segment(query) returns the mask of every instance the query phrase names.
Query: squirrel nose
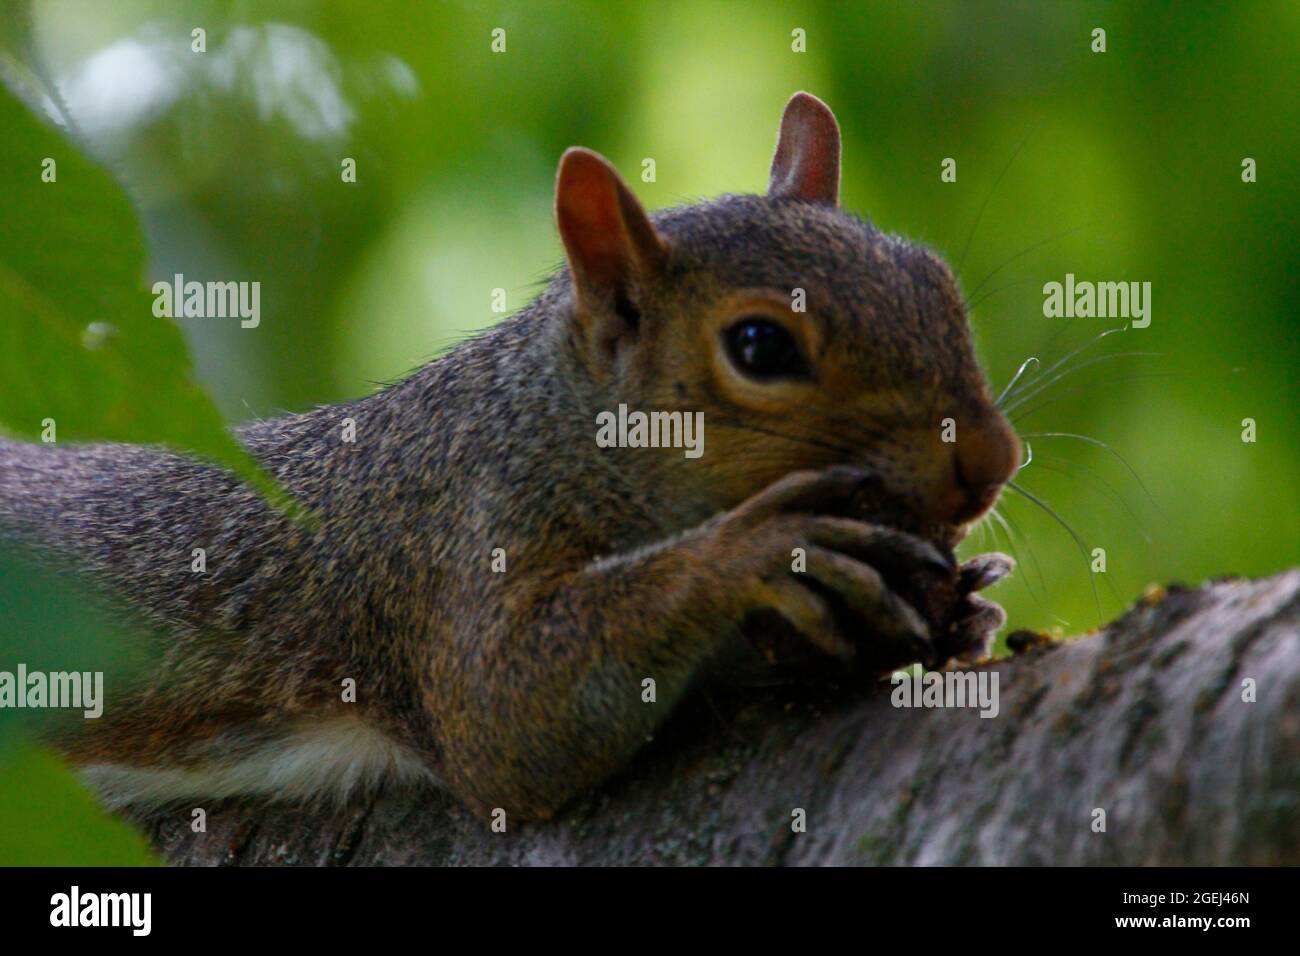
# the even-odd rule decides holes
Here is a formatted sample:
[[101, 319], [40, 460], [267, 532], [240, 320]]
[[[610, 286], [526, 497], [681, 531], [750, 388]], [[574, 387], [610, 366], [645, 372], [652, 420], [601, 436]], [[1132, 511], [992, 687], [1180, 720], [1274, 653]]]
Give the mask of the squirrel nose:
[[953, 524], [963, 524], [975, 519], [991, 506], [1003, 486], [1016, 474], [1021, 460], [1021, 445], [1018, 437], [1006, 419], [996, 411], [958, 422], [953, 457], [954, 489], [947, 501], [948, 520]]

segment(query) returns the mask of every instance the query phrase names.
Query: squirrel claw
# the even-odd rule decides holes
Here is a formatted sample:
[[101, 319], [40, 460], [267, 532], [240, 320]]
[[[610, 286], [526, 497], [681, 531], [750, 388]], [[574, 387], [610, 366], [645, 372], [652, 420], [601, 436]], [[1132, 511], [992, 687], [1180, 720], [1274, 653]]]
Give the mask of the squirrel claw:
[[999, 552], [991, 552], [976, 556], [961, 565], [958, 586], [960, 593], [968, 593], [985, 589], [1009, 575], [1015, 567], [1015, 561], [1007, 555]]
[[1006, 614], [1000, 605], [973, 594], [966, 594], [961, 600], [957, 619], [942, 644], [939, 665], [951, 657], [962, 662], [970, 662], [988, 654], [993, 638], [1006, 621]]

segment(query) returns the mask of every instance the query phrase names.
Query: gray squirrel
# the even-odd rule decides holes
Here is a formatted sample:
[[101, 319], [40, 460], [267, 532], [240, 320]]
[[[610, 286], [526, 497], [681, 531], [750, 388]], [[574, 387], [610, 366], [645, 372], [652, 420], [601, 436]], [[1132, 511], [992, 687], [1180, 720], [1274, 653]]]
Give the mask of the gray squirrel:
[[[799, 92], [785, 106], [767, 195], [728, 196], [648, 215], [608, 162], [587, 149], [568, 149], [559, 163], [554, 209], [568, 264], [522, 312], [370, 397], [236, 428], [237, 438], [315, 519], [295, 523], [220, 466], [149, 446], [0, 444], [0, 533], [89, 575], [161, 635], [147, 679], [58, 744], [111, 806], [252, 794], [295, 799], [356, 794], [383, 781], [438, 781], [479, 815], [498, 807], [519, 818], [545, 818], [625, 765], [708, 666], [743, 637], [743, 623], [756, 611], [775, 612], [821, 657], [889, 665], [978, 655], [1005, 618], [999, 607], [972, 594], [1009, 571], [1009, 559], [988, 555], [957, 569], [950, 551], [1018, 469], [1021, 444], [994, 402], [974, 356], [966, 309], [948, 266], [933, 253], [839, 210], [840, 136], [833, 114], [818, 98]], [[599, 447], [596, 420], [619, 407], [703, 413], [708, 449], [697, 459], [660, 447]], [[207, 553], [204, 573], [190, 569], [194, 547]], [[339, 690], [355, 680], [355, 703]], [[940, 439], [947, 419], [958, 440]]]

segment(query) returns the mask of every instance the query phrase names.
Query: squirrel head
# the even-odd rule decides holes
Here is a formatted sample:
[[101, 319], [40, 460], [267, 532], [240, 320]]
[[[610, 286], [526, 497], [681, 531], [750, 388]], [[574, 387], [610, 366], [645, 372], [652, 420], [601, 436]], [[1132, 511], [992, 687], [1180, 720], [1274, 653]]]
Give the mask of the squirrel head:
[[702, 411], [707, 437], [703, 457], [689, 460], [669, 449], [655, 448], [652, 467], [675, 494], [715, 509], [728, 508], [791, 471], [849, 464], [862, 468], [875, 480], [878, 507], [897, 524], [952, 546], [991, 505], [1020, 464], [1021, 443], [994, 402], [975, 358], [965, 304], [946, 262], [928, 250], [838, 209], [840, 142], [838, 124], [828, 107], [810, 94], [797, 93], [785, 107], [766, 196], [727, 196], [649, 216], [607, 160], [588, 150], [569, 149], [559, 165], [555, 212], [571, 275], [563, 311], [564, 330], [606, 409]]

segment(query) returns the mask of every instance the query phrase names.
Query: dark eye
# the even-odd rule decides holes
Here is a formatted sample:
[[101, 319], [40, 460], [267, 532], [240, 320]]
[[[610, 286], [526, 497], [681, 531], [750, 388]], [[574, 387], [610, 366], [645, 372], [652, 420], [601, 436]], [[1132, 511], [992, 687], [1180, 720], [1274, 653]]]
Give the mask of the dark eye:
[[727, 330], [726, 337], [731, 360], [739, 370], [756, 379], [807, 376], [808, 370], [793, 336], [777, 322], [762, 317], [750, 317], [738, 321]]

